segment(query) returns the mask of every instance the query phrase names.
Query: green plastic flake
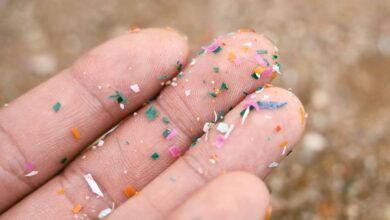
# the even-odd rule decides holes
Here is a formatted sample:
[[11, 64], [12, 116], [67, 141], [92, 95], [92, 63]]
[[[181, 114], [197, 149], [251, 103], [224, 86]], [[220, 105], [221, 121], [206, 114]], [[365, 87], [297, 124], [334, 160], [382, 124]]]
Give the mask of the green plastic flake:
[[216, 121], [211, 121], [214, 123], [215, 123], [219, 120], [222, 119], [222, 118], [224, 111], [223, 109], [221, 110], [217, 113]]
[[169, 78], [167, 75], [164, 75], [157, 78], [159, 80], [165, 80]]
[[164, 133], [162, 134], [165, 139], [171, 132], [170, 129], [166, 129], [162, 132]]
[[260, 86], [256, 88], [256, 91], [260, 91], [264, 90], [264, 87]]
[[194, 137], [193, 139], [192, 137], [191, 147], [195, 146], [197, 143], [200, 137]]
[[112, 95], [108, 97], [112, 99], [113, 98], [115, 98], [116, 99], [118, 103], [120, 103], [124, 102], [128, 103], [128, 99], [123, 96], [123, 94], [121, 94], [118, 90], [117, 92], [116, 90], [115, 95]]
[[261, 77], [260, 76], [258, 73], [253, 73], [251, 74], [252, 78], [253, 78], [257, 80]]
[[269, 52], [266, 50], [257, 50], [257, 52], [256, 50], [257, 54], [266, 54]]
[[170, 124], [170, 122], [168, 118], [164, 116], [163, 115], [162, 120], [165, 124]]
[[185, 77], [184, 76], [184, 73], [182, 72], [181, 72], [177, 75], [181, 78]]
[[152, 159], [154, 160], [158, 159], [160, 155], [156, 152], [154, 152], [151, 156]]
[[216, 50], [213, 51], [213, 53], [217, 54], [218, 53], [223, 49], [219, 46]]
[[221, 85], [220, 90], [220, 92], [222, 92], [226, 90], [228, 90], [228, 88], [227, 84], [223, 82]]
[[158, 113], [156, 109], [155, 109], [153, 105], [151, 105], [146, 111], [146, 115], [149, 120], [152, 121], [157, 117]]
[[275, 60], [279, 57], [277, 55], [273, 55], [273, 59]]
[[179, 62], [181, 61], [177, 61], [176, 65], [177, 63], [177, 71], [181, 71], [183, 66], [184, 65]]
[[64, 157], [60, 162], [62, 163], [60, 164], [65, 164], [67, 161], [68, 160], [67, 157]]
[[130, 144], [128, 140], [124, 140], [126, 141], [124, 142], [127, 146], [128, 145]]
[[198, 52], [198, 55], [200, 55], [204, 53], [205, 51], [206, 50], [202, 49]]
[[61, 107], [61, 103], [59, 102], [58, 102], [54, 104], [53, 109], [55, 112], [58, 112]]
[[[240, 112], [240, 116], [244, 116], [246, 109], [244, 109]], [[250, 106], [249, 109], [249, 111], [253, 111], [251, 110], [256, 109], [252, 106]]]
[[219, 73], [219, 67], [214, 67], [213, 69], [214, 73]]
[[212, 97], [216, 98], [217, 96], [218, 95], [214, 92], [210, 92], [209, 95]]

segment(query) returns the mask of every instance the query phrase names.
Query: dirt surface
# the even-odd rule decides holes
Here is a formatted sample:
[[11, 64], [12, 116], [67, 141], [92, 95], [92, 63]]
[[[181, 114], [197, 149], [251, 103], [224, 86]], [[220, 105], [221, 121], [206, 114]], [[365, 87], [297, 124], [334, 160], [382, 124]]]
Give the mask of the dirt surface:
[[390, 219], [390, 75], [389, 71], [390, 57], [390, 1], [357, 0], [331, 1], [296, 0], [292, 1], [246, 0], [153, 1], [97, 0], [44, 0], [38, 1], [0, 0], [0, 105], [9, 102], [71, 64], [77, 57], [105, 40], [128, 30], [133, 24], [141, 27], [160, 26], [171, 26], [188, 35], [194, 51], [218, 34], [232, 31], [242, 27], [251, 27], [273, 39], [281, 51], [283, 75], [273, 84], [291, 89], [301, 98], [309, 114], [307, 131], [297, 148], [266, 181], [272, 191], [274, 211], [273, 219], [298, 219], [302, 220], [333, 219], [361, 219], [380, 220]]

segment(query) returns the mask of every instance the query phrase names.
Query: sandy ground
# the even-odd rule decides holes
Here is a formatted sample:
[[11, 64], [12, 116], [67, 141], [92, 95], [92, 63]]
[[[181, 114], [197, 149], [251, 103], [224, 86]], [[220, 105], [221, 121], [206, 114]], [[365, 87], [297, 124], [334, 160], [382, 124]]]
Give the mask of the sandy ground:
[[244, 27], [250, 27], [272, 38], [280, 48], [284, 74], [273, 84], [293, 90], [303, 101], [309, 114], [307, 131], [297, 149], [266, 181], [272, 191], [274, 211], [273, 219], [301, 219], [305, 220], [330, 219], [363, 219], [380, 220], [390, 219], [390, 85], [390, 0], [360, 0], [330, 1], [296, 0], [292, 1], [248, 0], [151, 1], [119, 0], [69, 0], [65, 1], [53, 0], [30, 1], [16, 0], [0, 0], [0, 105], [9, 102], [69, 65], [82, 54], [105, 40], [128, 30], [132, 24], [142, 27], [157, 26], [171, 26], [188, 35], [194, 50], [217, 35]]

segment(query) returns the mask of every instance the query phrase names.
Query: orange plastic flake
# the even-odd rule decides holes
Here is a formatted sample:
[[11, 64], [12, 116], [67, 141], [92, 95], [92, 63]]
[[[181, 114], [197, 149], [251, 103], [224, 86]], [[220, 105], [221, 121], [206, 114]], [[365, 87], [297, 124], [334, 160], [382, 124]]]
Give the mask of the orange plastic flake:
[[229, 52], [228, 56], [228, 60], [232, 62], [233, 61], [236, 59], [236, 56], [234, 52]]
[[135, 189], [131, 186], [127, 186], [123, 191], [125, 195], [129, 198], [133, 196], [137, 193]]
[[279, 125], [277, 125], [275, 129], [275, 132], [278, 133], [281, 131], [281, 126]]
[[266, 69], [264, 67], [260, 66], [259, 66], [255, 68], [254, 71], [256, 73], [260, 74]]
[[140, 28], [136, 26], [132, 26], [131, 28], [131, 32], [134, 33], [139, 32], [141, 29]]
[[272, 208], [273, 207], [269, 206], [266, 212], [266, 214], [264, 218], [264, 220], [270, 220], [272, 213]]
[[247, 53], [249, 51], [249, 47], [244, 46], [243, 48], [242, 48], [245, 53]]
[[79, 213], [81, 211], [82, 207], [82, 205], [80, 204], [75, 205], [72, 209], [72, 212], [75, 214]]
[[282, 141], [279, 145], [279, 147], [283, 148], [288, 145], [288, 141], [286, 140]]
[[274, 72], [273, 72], [271, 77], [272, 79], [272, 80], [276, 78], [277, 76], [278, 75]]
[[245, 32], [256, 32], [252, 29], [248, 28], [241, 28], [237, 31], [240, 33]]
[[301, 123], [303, 125], [305, 122], [305, 111], [303, 107], [300, 107], [299, 111], [300, 109], [300, 113]]
[[71, 129], [72, 134], [73, 136], [76, 140], [80, 140], [81, 136], [79, 131], [78, 128], [75, 127]]
[[265, 83], [264, 88], [268, 88], [272, 87], [272, 84], [266, 84]]
[[56, 191], [60, 194], [64, 194], [65, 191], [63, 187], [61, 187]]

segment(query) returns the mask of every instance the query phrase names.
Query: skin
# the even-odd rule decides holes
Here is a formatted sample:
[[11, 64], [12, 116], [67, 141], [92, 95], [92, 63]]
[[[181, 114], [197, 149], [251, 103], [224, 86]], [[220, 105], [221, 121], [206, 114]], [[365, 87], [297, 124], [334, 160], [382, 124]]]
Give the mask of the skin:
[[[0, 200], [1, 219], [67, 219], [96, 219], [100, 211], [115, 204], [115, 210], [107, 219], [163, 219], [169, 216], [173, 219], [191, 219], [197, 210], [206, 219], [215, 219], [228, 214], [244, 220], [249, 213], [255, 219], [263, 218], [268, 205], [269, 196], [260, 180], [253, 177], [249, 172], [263, 178], [272, 170], [268, 165], [284, 158], [283, 151], [287, 152], [296, 144], [305, 128], [301, 102], [290, 92], [279, 88], [270, 87], [255, 93], [257, 87], [270, 83], [271, 77], [254, 80], [250, 75], [258, 65], [252, 57], [253, 50], [262, 49], [269, 51], [264, 57], [271, 61], [275, 49], [272, 43], [260, 35], [250, 32], [239, 32], [231, 36], [222, 36], [222, 50], [217, 54], [211, 52], [197, 57], [195, 65], [185, 64], [189, 52], [186, 39], [171, 29], [144, 29], [134, 33], [130, 33], [105, 43], [85, 55], [69, 68], [11, 103], [0, 111], [0, 192], [2, 196]], [[213, 128], [194, 147], [190, 147], [193, 138], [201, 136], [203, 125], [214, 119], [214, 111], [233, 109], [225, 115], [224, 122], [236, 125], [229, 137], [219, 149], [213, 145], [220, 132]], [[288, 102], [286, 106], [276, 109], [253, 110], [242, 125], [240, 113], [248, 101], [265, 101]], [[177, 86], [161, 86], [162, 81], [156, 78], [166, 75], [169, 79], [178, 74], [176, 61], [184, 65], [184, 77], [177, 77]], [[104, 194], [103, 198], [95, 196], [82, 176], [90, 172]], [[105, 145], [86, 149], [88, 145], [120, 121], [119, 126], [103, 140]], [[122, 111], [115, 99], [107, 99], [120, 90], [130, 101]], [[39, 174], [32, 177], [25, 177], [27, 162], [33, 162]], [[223, 81], [230, 88], [213, 98], [208, 95], [215, 87], [219, 88]], [[157, 118], [151, 122], [145, 115], [149, 106], [154, 106], [158, 112]], [[166, 128], [175, 129], [178, 135], [170, 141], [161, 135]], [[243, 61], [236, 66], [227, 58], [232, 50]], [[129, 199], [122, 191], [126, 186], [132, 186], [138, 193]], [[181, 157], [173, 157], [168, 151], [173, 144], [181, 149]], [[233, 208], [239, 200], [248, 200], [248, 204], [237, 210]], [[79, 141], [72, 136], [71, 130], [74, 126], [81, 132]], [[228, 199], [226, 206], [227, 213], [221, 213], [221, 207], [215, 204]], [[132, 92], [129, 87], [136, 82], [142, 90], [138, 93]], [[54, 112], [51, 108], [59, 100], [62, 105], [60, 111]], [[77, 203], [83, 207], [76, 215], [71, 210]], [[252, 42], [251, 50], [245, 51], [242, 45], [247, 42]], [[170, 119], [170, 125], [162, 123], [162, 115]], [[155, 161], [150, 157], [155, 151], [161, 156]], [[59, 162], [65, 157], [73, 160], [64, 165]], [[288, 143], [285, 150], [279, 145], [287, 139]], [[213, 67], [219, 67], [219, 73], [213, 73]], [[226, 197], [225, 191], [232, 191], [231, 197]], [[250, 93], [246, 98], [242, 95], [243, 91]], [[229, 174], [230, 171], [245, 171], [241, 172]], [[63, 188], [64, 194], [56, 193]], [[152, 99], [149, 105], [142, 104]], [[204, 195], [213, 195], [211, 200]], [[192, 205], [198, 207], [190, 211]], [[190, 96], [185, 95], [190, 90]]]

